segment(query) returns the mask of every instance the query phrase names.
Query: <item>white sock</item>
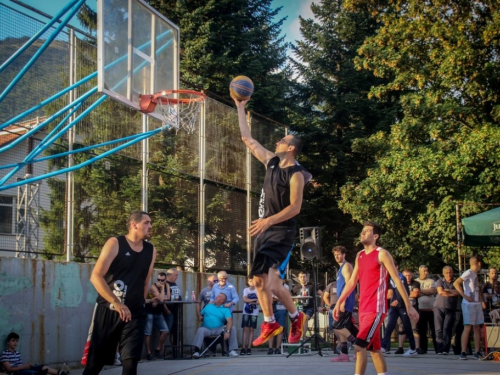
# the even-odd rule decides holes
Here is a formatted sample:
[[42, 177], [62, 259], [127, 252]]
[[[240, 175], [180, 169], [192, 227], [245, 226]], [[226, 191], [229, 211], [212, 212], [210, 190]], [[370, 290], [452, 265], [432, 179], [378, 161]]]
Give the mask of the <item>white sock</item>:
[[264, 322], [273, 323], [276, 321], [274, 315], [274, 314], [270, 317], [265, 317], [264, 315]]
[[299, 313], [298, 310], [294, 310], [296, 311], [293, 313], [289, 313], [290, 318], [293, 319], [298, 316]]
[[377, 373], [377, 375], [387, 375], [387, 372], [382, 372], [384, 373]]

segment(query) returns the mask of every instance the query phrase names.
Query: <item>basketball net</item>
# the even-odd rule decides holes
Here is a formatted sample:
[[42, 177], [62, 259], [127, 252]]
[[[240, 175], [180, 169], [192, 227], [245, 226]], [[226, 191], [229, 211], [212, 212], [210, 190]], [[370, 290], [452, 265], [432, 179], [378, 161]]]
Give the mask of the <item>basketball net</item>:
[[196, 130], [196, 126], [199, 120], [199, 115], [202, 104], [206, 97], [204, 93], [190, 90], [166, 90], [152, 95], [141, 95], [141, 112], [146, 113], [150, 113], [156, 110], [161, 114], [163, 128], [172, 128], [178, 131], [182, 128], [189, 134], [193, 134]]

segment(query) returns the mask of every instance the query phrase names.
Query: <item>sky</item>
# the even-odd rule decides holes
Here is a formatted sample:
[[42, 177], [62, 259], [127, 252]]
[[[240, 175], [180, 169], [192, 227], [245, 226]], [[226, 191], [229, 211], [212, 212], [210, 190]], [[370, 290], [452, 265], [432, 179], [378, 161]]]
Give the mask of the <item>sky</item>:
[[[299, 19], [299, 14], [304, 18], [312, 18], [313, 15], [310, 9], [310, 4], [319, 0], [273, 0], [272, 7], [275, 8], [282, 6], [283, 7], [277, 15], [278, 19], [287, 17], [287, 19], [283, 25], [283, 33], [286, 37], [285, 41], [293, 42], [296, 40], [301, 39]], [[64, 6], [69, 0], [20, 0], [24, 3], [40, 10], [52, 16], [56, 15]], [[21, 7], [9, 0], [0, 0], [1, 3], [11, 6], [13, 8], [19, 9]], [[87, 0], [86, 2], [91, 8], [96, 9], [97, 0]], [[78, 19], [77, 21], [76, 18], [70, 23], [75, 27], [79, 27]], [[47, 20], [41, 17], [46, 22]]]

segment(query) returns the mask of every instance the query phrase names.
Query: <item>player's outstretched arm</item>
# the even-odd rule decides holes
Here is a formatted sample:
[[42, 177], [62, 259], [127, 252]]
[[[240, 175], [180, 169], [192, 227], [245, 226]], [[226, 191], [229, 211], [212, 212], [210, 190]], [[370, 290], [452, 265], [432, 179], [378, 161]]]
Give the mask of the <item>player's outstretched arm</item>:
[[267, 167], [268, 161], [276, 155], [274, 153], [266, 149], [257, 141], [252, 137], [247, 121], [246, 117], [245, 106], [248, 100], [242, 101], [236, 100], [233, 96], [237, 109], [240, 130], [242, 139], [246, 146], [257, 159], [261, 162]]
[[[144, 283], [144, 298], [146, 298], [148, 293], [149, 287], [149, 282], [151, 279], [154, 272], [154, 265], [156, 257], [157, 252], [155, 247], [153, 247], [153, 254], [147, 277]], [[157, 296], [159, 301], [163, 300], [162, 299], [162, 297], [160, 294], [154, 296]]]
[[397, 270], [396, 269], [393, 259], [390, 253], [383, 248], [379, 253], [378, 258], [379, 262], [386, 268], [395, 284], [397, 289], [405, 304], [407, 311], [408, 315], [412, 320], [417, 321], [419, 317], [418, 312], [414, 309], [409, 300], [407, 292], [402, 283]]

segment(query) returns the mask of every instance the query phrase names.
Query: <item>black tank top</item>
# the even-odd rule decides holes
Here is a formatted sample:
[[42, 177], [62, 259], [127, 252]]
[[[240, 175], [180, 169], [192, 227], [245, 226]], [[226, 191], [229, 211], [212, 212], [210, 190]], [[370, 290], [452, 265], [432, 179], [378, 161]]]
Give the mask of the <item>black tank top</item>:
[[[116, 257], [112, 262], [104, 278], [111, 291], [130, 309], [133, 318], [144, 314], [144, 292], [145, 284], [153, 256], [153, 244], [143, 241], [143, 249], [139, 252], [133, 251], [124, 235], [117, 237], [119, 245], [118, 253]], [[111, 304], [98, 294], [96, 302], [109, 308]]]
[[[162, 313], [163, 311], [163, 305], [161, 304], [157, 305], [153, 307], [153, 303], [146, 303], [145, 306], [145, 310], [147, 314], [152, 314], [157, 315]], [[148, 292], [147, 298], [150, 299], [154, 298], [154, 295], [150, 292]], [[153, 288], [154, 286], [160, 293], [161, 289], [155, 284], [153, 284]]]
[[[275, 156], [268, 162], [259, 205], [259, 218], [266, 218], [275, 214], [281, 211], [285, 208], [290, 205], [290, 180], [295, 172], [309, 173], [301, 165], [296, 165], [284, 168], [280, 168], [279, 164], [280, 160], [278, 156]], [[281, 223], [277, 223], [274, 227], [286, 227], [295, 228], [296, 222], [296, 216]]]

